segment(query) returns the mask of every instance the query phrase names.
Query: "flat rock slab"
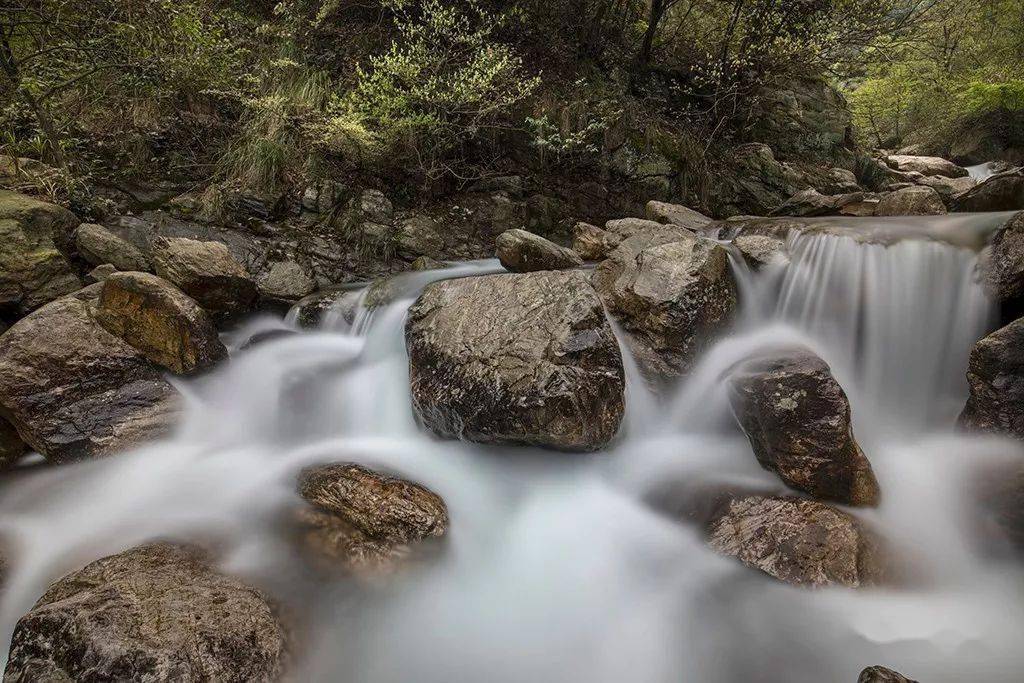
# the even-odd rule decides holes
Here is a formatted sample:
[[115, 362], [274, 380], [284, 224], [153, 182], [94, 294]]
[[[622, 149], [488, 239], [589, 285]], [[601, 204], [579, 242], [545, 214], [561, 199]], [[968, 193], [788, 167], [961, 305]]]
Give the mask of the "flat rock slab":
[[534, 273], [482, 276], [430, 284], [409, 311], [406, 328], [413, 407], [421, 422], [440, 436], [487, 443], [525, 444], [577, 451], [597, 450], [609, 442], [618, 430], [624, 411], [624, 374], [619, 348], [602, 306], [586, 275], [578, 271], [544, 271]]

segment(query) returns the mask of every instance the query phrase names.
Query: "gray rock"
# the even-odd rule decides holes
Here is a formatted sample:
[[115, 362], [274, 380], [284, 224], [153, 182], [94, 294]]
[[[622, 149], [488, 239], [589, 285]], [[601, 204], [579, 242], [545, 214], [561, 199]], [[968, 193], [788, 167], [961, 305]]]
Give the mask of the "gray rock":
[[960, 417], [960, 424], [969, 430], [1010, 435], [1024, 439], [1024, 317], [994, 332], [976, 343], [970, 355], [967, 378], [970, 389], [969, 398]]
[[88, 223], [82, 223], [75, 232], [75, 242], [79, 253], [90, 265], [97, 266], [105, 264], [112, 264], [117, 270], [126, 271], [147, 271], [151, 268], [149, 261], [142, 252], [130, 243], [114, 234], [102, 226]]
[[982, 253], [981, 267], [985, 288], [994, 299], [1003, 302], [1024, 297], [1024, 211], [1013, 216], [994, 233], [986, 250]]
[[514, 229], [503, 232], [496, 240], [496, 256], [506, 269], [515, 272], [529, 272], [543, 270], [558, 270], [582, 266], [583, 259], [575, 252], [524, 230]]
[[953, 210], [963, 212], [1010, 211], [1024, 209], [1024, 168], [1018, 168], [1013, 170], [992, 176], [958, 196], [953, 200]]
[[978, 181], [969, 176], [965, 176], [956, 178], [950, 178], [943, 176], [927, 176], [918, 181], [918, 184], [928, 186], [935, 189], [948, 207], [952, 206], [955, 198], [974, 187]]
[[756, 270], [768, 266], [779, 266], [788, 264], [789, 258], [785, 240], [777, 237], [766, 235], [748, 235], [742, 234], [733, 239], [733, 243], [740, 252], [744, 259], [750, 267]]
[[153, 258], [156, 274], [175, 285], [209, 311], [216, 313], [236, 313], [251, 310], [258, 296], [256, 284], [245, 269], [231, 254], [227, 246], [219, 242], [203, 242], [186, 238], [172, 238], [158, 237], [153, 240]]
[[437, 260], [427, 256], [420, 256], [411, 262], [410, 269], [414, 271], [419, 271], [440, 270], [448, 267], [446, 263]]
[[942, 176], [953, 178], [968, 176], [967, 170], [948, 160], [938, 157], [903, 155], [890, 155], [885, 159], [889, 166], [903, 172], [915, 172], [927, 176]]
[[86, 284], [95, 284], [101, 282], [114, 273], [119, 272], [112, 264], [104, 264], [94, 267], [85, 277]]
[[593, 261], [604, 259], [608, 253], [605, 231], [598, 227], [584, 222], [577, 222], [573, 228], [573, 250], [581, 256], [584, 260]]
[[872, 666], [866, 668], [859, 674], [857, 683], [918, 683], [917, 681], [910, 679], [895, 671], [881, 666]]
[[944, 202], [936, 190], [930, 187], [915, 185], [884, 194], [881, 198], [875, 210], [875, 215], [880, 216], [935, 215], [941, 215], [947, 212]]
[[647, 203], [645, 209], [646, 218], [660, 223], [671, 224], [697, 232], [712, 222], [710, 218], [683, 205], [673, 204], [652, 200]]
[[685, 373], [697, 357], [728, 325], [737, 306], [736, 288], [725, 249], [713, 241], [693, 236], [689, 231], [678, 229], [679, 233], [658, 235], [642, 233], [624, 240], [594, 272], [594, 285], [609, 311], [630, 334], [631, 345], [640, 364], [653, 377], [673, 377]]
[[408, 217], [398, 221], [395, 237], [397, 255], [411, 260], [421, 256], [427, 256], [433, 258], [441, 256], [444, 250], [444, 240], [441, 235], [438, 223], [428, 216], [417, 215]]
[[278, 617], [276, 608], [260, 590], [214, 570], [197, 550], [157, 542], [98, 560], [54, 583], [15, 627], [4, 681], [233, 681], [279, 681], [288, 656], [288, 634]]
[[81, 283], [65, 253], [61, 253], [62, 245], [71, 246], [68, 237], [78, 223], [77, 217], [66, 209], [16, 193], [0, 190], [0, 308], [10, 310], [20, 317], [59, 297], [77, 290]]
[[131, 345], [106, 330], [91, 317], [101, 285], [96, 285], [57, 300], [28, 315], [0, 337], [0, 409], [31, 447], [56, 462], [109, 454], [165, 434], [176, 420], [180, 396], [163, 377], [163, 372]]
[[272, 264], [257, 280], [257, 285], [261, 295], [269, 299], [288, 301], [297, 301], [317, 290], [317, 283], [299, 264], [293, 261], [279, 261]]
[[870, 464], [853, 435], [849, 401], [826, 363], [807, 349], [793, 349], [770, 354], [743, 362], [729, 378], [730, 399], [734, 413], [750, 441], [754, 453], [762, 467], [777, 474], [788, 486], [818, 498], [850, 505], [877, 505], [881, 493]]
[[482, 276], [430, 284], [409, 311], [406, 325], [413, 407], [420, 420], [438, 435], [488, 443], [532, 444], [566, 450], [595, 450], [607, 444], [617, 432], [624, 411], [624, 375], [619, 349], [601, 304], [586, 275], [579, 271], [546, 271], [532, 273]]
[[390, 224], [394, 216], [394, 208], [390, 200], [380, 190], [370, 189], [363, 191], [358, 199], [357, 207], [361, 221], [367, 221], [382, 224]]
[[227, 357], [227, 350], [220, 340], [215, 325], [206, 312], [192, 299], [168, 282], [152, 274], [139, 272], [119, 272], [111, 275], [103, 283], [94, 317], [105, 329], [130, 344], [151, 361], [168, 369], [177, 374], [189, 374], [208, 369]]
[[842, 586], [854, 588], [880, 583], [883, 574], [878, 541], [852, 516], [819, 502], [803, 499], [784, 497], [748, 496], [732, 499], [720, 515], [709, 526], [709, 546], [718, 552], [732, 557], [779, 580], [796, 585], [808, 587]]

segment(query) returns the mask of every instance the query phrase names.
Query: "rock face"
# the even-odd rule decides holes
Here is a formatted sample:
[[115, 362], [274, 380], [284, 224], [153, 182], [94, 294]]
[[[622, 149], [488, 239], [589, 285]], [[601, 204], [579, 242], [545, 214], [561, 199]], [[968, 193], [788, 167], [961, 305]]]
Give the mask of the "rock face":
[[853, 436], [850, 406], [847, 397], [824, 361], [805, 349], [795, 350], [754, 359], [740, 365], [729, 380], [730, 398], [734, 413], [749, 439], [755, 455], [764, 468], [777, 474], [788, 486], [818, 498], [853, 505], [876, 505], [879, 499], [879, 487], [870, 465]]
[[411, 482], [381, 474], [355, 464], [334, 464], [312, 468], [303, 472], [299, 484], [300, 495], [312, 506], [298, 513], [306, 547], [337, 564], [339, 568], [357, 573], [376, 573], [390, 569], [414, 552], [414, 545], [423, 541], [442, 538], [448, 529], [448, 512], [443, 500], [430, 490]]
[[177, 414], [178, 394], [164, 378], [162, 370], [151, 363], [142, 353], [95, 322], [91, 315], [102, 285], [94, 285], [75, 294], [58, 299], [18, 322], [0, 337], [0, 409], [31, 447], [57, 462], [111, 453], [166, 433]]
[[438, 435], [481, 442], [528, 444], [567, 450], [595, 450], [605, 445], [617, 432], [624, 410], [624, 376], [620, 351], [599, 299], [584, 273], [577, 271], [545, 271], [533, 273], [484, 276], [439, 282], [428, 286], [409, 312], [406, 325], [413, 407], [420, 420]]
[[156, 274], [178, 287], [209, 311], [216, 313], [231, 313], [249, 310], [257, 299], [257, 287], [245, 268], [232, 256], [227, 246], [219, 242], [205, 242], [184, 238], [172, 238], [158, 237], [153, 242], [153, 260]]
[[638, 234], [625, 240], [595, 271], [594, 284], [608, 310], [630, 334], [634, 352], [641, 364], [652, 376], [670, 377], [685, 373], [698, 355], [729, 322], [737, 306], [737, 296], [725, 249], [716, 243], [681, 230], [673, 234]]
[[270, 299], [286, 301], [297, 301], [317, 290], [317, 282], [305, 272], [301, 266], [293, 261], [280, 261], [273, 264], [258, 281], [258, 287], [261, 295]]
[[86, 223], [79, 226], [75, 232], [75, 243], [79, 253], [88, 263], [94, 266], [109, 264], [121, 271], [148, 271], [150, 267], [149, 261], [141, 251], [125, 240], [119, 237], [100, 225]]
[[168, 282], [147, 272], [113, 273], [103, 282], [94, 318], [108, 331], [116, 335], [140, 351], [150, 360], [178, 374], [183, 375], [206, 369], [227, 357], [227, 350], [219, 339], [215, 326], [205, 311], [193, 300]]
[[989, 248], [983, 253], [982, 262], [983, 281], [989, 294], [998, 301], [1009, 301], [1024, 296], [1024, 211], [1014, 216], [995, 232], [991, 239]]
[[1012, 435], [1024, 439], [1024, 318], [1015, 321], [977, 342], [971, 353], [967, 375], [970, 391], [967, 403], [960, 417], [961, 425], [971, 430]]
[[0, 416], [0, 470], [4, 470], [15, 464], [27, 451], [27, 447], [21, 438], [14, 426]]
[[682, 205], [672, 204], [652, 200], [647, 203], [645, 210], [646, 218], [660, 223], [671, 224], [694, 231], [698, 231], [712, 222], [710, 218], [700, 213]]
[[820, 587], [835, 585], [855, 588], [876, 583], [880, 576], [876, 543], [869, 533], [851, 516], [818, 502], [798, 498], [750, 496], [730, 500], [725, 511], [709, 525], [709, 545], [718, 552], [732, 557], [779, 580], [799, 586]]
[[938, 215], [945, 214], [947, 211], [940, 195], [932, 187], [915, 185], [890, 192], [882, 196], [875, 210], [875, 215], [880, 216]]
[[147, 545], [96, 561], [54, 583], [16, 626], [4, 681], [238, 681], [273, 681], [281, 678], [287, 657], [288, 636], [268, 599], [258, 590], [234, 578], [216, 572], [197, 551], [163, 543]]
[[58, 243], [68, 235], [79, 222], [75, 216], [63, 208], [16, 193], [0, 190], [0, 312], [16, 317], [22, 316], [55, 299], [78, 289], [82, 285], [65, 254], [59, 250]]
[[915, 172], [927, 176], [944, 176], [950, 178], [964, 177], [969, 175], [966, 169], [940, 157], [905, 155], [890, 155], [885, 159], [889, 166], [903, 172]]
[[1020, 210], [1024, 209], [1024, 168], [1018, 168], [1011, 171], [992, 176], [955, 198], [953, 205], [955, 211], [966, 212], [1005, 211]]
[[515, 272], [530, 272], [544, 270], [558, 270], [577, 267], [583, 264], [582, 258], [572, 250], [560, 246], [544, 238], [520, 229], [504, 231], [496, 240], [496, 256], [506, 269]]
[[881, 666], [872, 666], [866, 668], [859, 674], [857, 683], [917, 683], [917, 681], [910, 679], [891, 669]]
[[605, 231], [598, 227], [584, 222], [577, 222], [573, 228], [573, 250], [584, 259], [590, 261], [599, 260], [605, 258], [608, 252]]

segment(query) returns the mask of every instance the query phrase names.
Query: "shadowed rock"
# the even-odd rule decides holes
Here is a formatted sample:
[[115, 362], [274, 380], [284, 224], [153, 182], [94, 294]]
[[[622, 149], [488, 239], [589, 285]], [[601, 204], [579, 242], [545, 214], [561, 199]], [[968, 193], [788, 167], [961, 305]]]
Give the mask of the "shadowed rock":
[[6, 420], [0, 417], [0, 470], [7, 469], [17, 463], [27, 452], [27, 446], [21, 438], [14, 426]]
[[991, 238], [989, 247], [984, 251], [981, 259], [983, 282], [988, 293], [997, 300], [1003, 302], [1024, 297], [1024, 211], [1016, 214], [995, 232]]
[[963, 212], [1008, 211], [1024, 209], [1024, 168], [1019, 168], [992, 176], [956, 197], [953, 201], [953, 210]]
[[645, 212], [646, 218], [661, 223], [670, 224], [697, 232], [712, 222], [710, 218], [683, 205], [673, 204], [653, 200], [646, 203]]
[[930, 187], [915, 185], [884, 194], [881, 198], [875, 210], [875, 216], [941, 215], [947, 212], [944, 202], [936, 190]]
[[749, 439], [754, 453], [762, 467], [777, 474], [788, 486], [816, 497], [851, 505], [876, 505], [881, 494], [870, 464], [853, 436], [849, 401], [825, 362], [807, 349], [794, 349], [750, 360], [740, 365], [729, 379], [730, 399], [736, 417]]
[[1024, 438], [1024, 318], [1015, 321], [977, 342], [971, 352], [967, 374], [970, 393], [965, 407], [960, 416], [960, 424], [967, 429], [984, 432], [1003, 434]]
[[237, 579], [215, 571], [195, 549], [157, 542], [101, 559], [55, 582], [15, 627], [4, 681], [227, 681], [238, 682], [279, 680], [287, 657], [288, 636], [266, 595]]
[[583, 264], [582, 258], [572, 250], [560, 246], [540, 236], [518, 229], [504, 231], [496, 240], [496, 256], [506, 269], [515, 272], [529, 272], [545, 270], [559, 270], [577, 267]]
[[584, 222], [577, 222], [573, 228], [573, 250], [579, 254], [582, 258], [589, 261], [604, 259], [608, 252], [605, 239], [605, 231], [598, 227]]
[[859, 674], [857, 683], [917, 683], [917, 681], [907, 678], [894, 670], [879, 666], [872, 666], [866, 668]]
[[624, 376], [619, 348], [597, 296], [584, 273], [577, 271], [546, 271], [533, 273], [483, 276], [438, 282], [427, 287], [408, 313], [406, 328], [413, 407], [421, 422], [441, 436], [488, 443], [529, 444], [567, 450], [595, 450], [605, 445], [617, 432], [623, 413]]
[[75, 241], [79, 254], [90, 264], [94, 266], [109, 264], [121, 271], [148, 271], [150, 267], [149, 261], [141, 251], [130, 243], [114, 234], [102, 226], [86, 223], [79, 226], [75, 232]]
[[203, 242], [186, 238], [172, 238], [158, 237], [153, 242], [153, 262], [156, 274], [175, 285], [209, 311], [217, 313], [236, 313], [250, 310], [257, 299], [257, 287], [245, 268], [232, 256], [227, 246], [219, 242]]
[[890, 155], [885, 159], [889, 166], [903, 172], [915, 172], [927, 176], [943, 176], [951, 178], [955, 178], [968, 176], [968, 171], [954, 163], [941, 157], [906, 155]]

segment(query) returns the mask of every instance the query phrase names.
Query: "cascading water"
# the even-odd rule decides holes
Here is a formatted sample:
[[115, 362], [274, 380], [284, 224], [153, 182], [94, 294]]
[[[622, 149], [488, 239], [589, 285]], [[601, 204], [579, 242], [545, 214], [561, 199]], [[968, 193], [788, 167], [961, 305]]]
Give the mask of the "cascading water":
[[[329, 314], [325, 328], [238, 350], [252, 332], [289, 327], [280, 321], [258, 320], [229, 340], [233, 359], [222, 371], [184, 385], [190, 408], [175, 438], [114, 459], [19, 474], [0, 493], [0, 534], [13, 545], [15, 565], [5, 587], [0, 619], [5, 636], [52, 580], [84, 563], [153, 538], [213, 539], [229, 549], [225, 567], [260, 580], [303, 615], [305, 641], [295, 679], [378, 683], [474, 681], [792, 682], [853, 681], [863, 666], [882, 663], [928, 683], [965, 680], [1018, 681], [1024, 661], [1024, 567], [973, 542], [974, 505], [964, 484], [975, 470], [1017, 455], [1012, 443], [954, 434], [953, 420], [966, 395], [963, 376], [970, 347], [989, 325], [991, 310], [974, 275], [978, 238], [939, 241], [948, 234], [983, 233], [997, 216], [960, 217], [897, 222], [863, 219], [789, 235], [791, 263], [753, 273], [736, 262], [745, 309], [733, 332], [709, 351], [669, 401], [653, 401], [627, 358], [627, 419], [617, 442], [603, 454], [577, 456], [436, 440], [418, 429], [410, 407], [402, 327], [406, 309], [429, 281], [499, 271], [494, 261], [401, 277], [390, 287], [388, 305], [360, 309], [353, 321]], [[884, 495], [878, 510], [858, 512], [921, 572], [907, 588], [803, 591], [773, 581], [707, 549], [698, 530], [653, 511], [645, 501], [652, 489], [672, 481], [685, 482], [678, 495], [704, 483], [752, 484], [762, 490], [784, 492], [779, 480], [759, 467], [731, 417], [722, 379], [736, 363], [763, 348], [797, 343], [810, 346], [830, 364], [852, 400], [855, 432], [873, 464]], [[400, 472], [443, 495], [452, 517], [449, 548], [438, 562], [371, 589], [355, 590], [348, 583], [313, 584], [293, 569], [297, 560], [273, 530], [282, 510], [294, 500], [294, 475], [308, 463], [349, 460]]]

